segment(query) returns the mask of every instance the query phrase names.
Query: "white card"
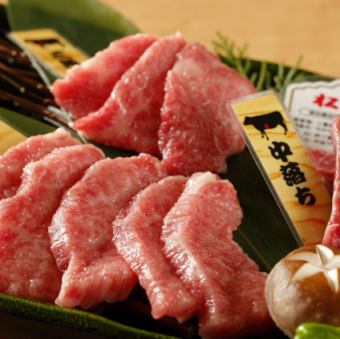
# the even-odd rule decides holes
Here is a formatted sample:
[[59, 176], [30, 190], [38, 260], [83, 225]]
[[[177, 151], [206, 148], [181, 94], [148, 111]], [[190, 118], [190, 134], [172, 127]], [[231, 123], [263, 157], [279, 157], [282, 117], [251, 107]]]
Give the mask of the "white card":
[[332, 123], [335, 117], [340, 114], [340, 79], [329, 82], [325, 81], [313, 82], [305, 82], [288, 85], [284, 97], [284, 103], [302, 140], [309, 149], [317, 149], [329, 152], [333, 152], [333, 146], [331, 138], [331, 131]]

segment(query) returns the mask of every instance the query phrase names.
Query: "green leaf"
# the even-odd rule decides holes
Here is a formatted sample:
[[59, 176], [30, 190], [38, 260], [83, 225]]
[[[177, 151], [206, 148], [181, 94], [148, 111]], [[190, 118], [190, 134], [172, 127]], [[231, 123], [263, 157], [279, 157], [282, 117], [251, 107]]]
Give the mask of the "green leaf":
[[15, 112], [9, 110], [4, 108], [0, 107], [0, 119], [2, 120], [15, 129], [26, 136], [30, 136], [52, 132], [56, 128], [50, 125], [49, 125]]
[[276, 263], [290, 252], [301, 245], [296, 231], [290, 229], [284, 217], [274, 199], [265, 181], [250, 152], [247, 149], [241, 153], [233, 156], [228, 159], [228, 170], [227, 174], [222, 176], [228, 179], [233, 183], [238, 194], [241, 206], [244, 212], [244, 218], [239, 228], [234, 234], [234, 238], [248, 255], [259, 265], [262, 270], [269, 271]]
[[258, 91], [273, 89], [282, 95], [286, 87], [292, 82], [326, 80], [332, 80], [332, 78], [319, 75], [301, 68], [302, 61], [302, 57], [299, 57], [295, 65], [291, 67], [286, 65], [269, 62], [250, 59], [247, 53], [247, 46], [239, 47], [232, 41], [222, 34], [218, 32], [213, 42], [215, 51], [220, 57], [222, 61], [242, 74], [252, 82]]
[[3, 312], [27, 318], [55, 324], [64, 327], [69, 327], [79, 329], [88, 332], [114, 338], [131, 339], [137, 338], [168, 339], [175, 339], [175, 337], [160, 334], [139, 329], [127, 326], [95, 314], [79, 310], [62, 308], [54, 305], [37, 302], [11, 296], [0, 294], [0, 312]]
[[296, 335], [293, 339], [336, 339], [340, 338], [340, 327], [337, 327], [330, 325], [318, 323], [307, 323], [300, 325], [296, 330]]
[[104, 5], [101, 2], [92, 0], [54, 0], [50, 1], [32, 0], [10, 0], [8, 6], [8, 13], [12, 30], [21, 30], [41, 28], [51, 28], [55, 29], [81, 49], [90, 55], [101, 49], [105, 48], [111, 41], [122, 37], [126, 35], [137, 33], [138, 29], [130, 22], [113, 9]]

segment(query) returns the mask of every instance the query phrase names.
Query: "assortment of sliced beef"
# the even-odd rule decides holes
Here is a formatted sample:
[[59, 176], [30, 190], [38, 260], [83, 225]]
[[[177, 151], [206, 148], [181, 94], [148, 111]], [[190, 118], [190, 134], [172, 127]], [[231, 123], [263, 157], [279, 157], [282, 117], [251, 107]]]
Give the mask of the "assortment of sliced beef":
[[[137, 282], [145, 289], [152, 308], [152, 316], [157, 319], [167, 316], [183, 322], [194, 317], [199, 317], [201, 335], [206, 338], [224, 337], [262, 332], [272, 326], [265, 304], [263, 283], [266, 277], [232, 240], [232, 232], [241, 223], [242, 213], [235, 191], [231, 183], [209, 172], [198, 173], [189, 178], [181, 176], [168, 176], [161, 161], [151, 155], [143, 154], [134, 157], [106, 159], [101, 151], [93, 145], [81, 145], [65, 132], [59, 130], [53, 133], [28, 139], [10, 150], [0, 158], [11, 159], [9, 155], [18, 153], [22, 148], [26, 149], [26, 165], [21, 171], [20, 186], [13, 195], [0, 201], [0, 292], [46, 302], [53, 302], [65, 307], [79, 307], [87, 309], [104, 302], [112, 303], [126, 299]], [[47, 143], [45, 150], [46, 155], [36, 160], [33, 155], [39, 148], [24, 145], [35, 145], [36, 140], [53, 140], [61, 138], [77, 145], [53, 148]]]
[[[103, 302], [112, 303], [125, 300], [137, 283], [144, 288], [151, 306], [151, 313], [154, 318], [171, 317], [181, 323], [197, 316], [200, 335], [205, 338], [231, 338], [256, 335], [273, 327], [264, 298], [264, 287], [266, 276], [233, 240], [233, 233], [241, 223], [243, 214], [233, 184], [212, 174], [226, 172], [226, 158], [243, 150], [245, 146], [238, 124], [228, 106], [229, 101], [256, 92], [251, 83], [226, 65], [199, 43], [186, 43], [179, 33], [171, 37], [159, 38], [145, 34], [138, 34], [112, 42], [110, 46], [82, 64], [72, 68], [63, 79], [57, 80], [51, 89], [58, 104], [70, 112], [74, 120], [71, 126], [88, 139], [103, 144], [142, 153], [134, 157], [109, 159], [95, 146], [82, 144], [62, 129], [49, 134], [29, 138], [0, 157], [0, 292], [70, 307], [91, 308]], [[340, 118], [334, 122], [333, 135], [336, 151], [336, 165], [332, 214], [323, 240], [326, 245], [340, 248]], [[312, 153], [321, 174], [332, 180], [335, 156]]]
[[161, 39], [142, 33], [113, 42], [108, 48], [82, 64], [72, 68], [63, 79], [57, 80], [51, 89], [59, 105], [70, 112], [74, 120], [71, 126], [88, 139], [102, 144], [139, 152], [138, 156], [110, 159], [93, 145], [82, 145], [64, 130], [31, 138], [10, 150], [0, 158], [0, 292], [57, 304], [64, 307], [91, 308], [103, 302], [111, 303], [125, 300], [137, 283], [145, 290], [153, 318], [173, 317], [180, 323], [198, 317], [200, 335], [205, 338], [224, 338], [258, 334], [273, 327], [264, 298], [264, 284], [266, 276], [233, 240], [233, 233], [241, 223], [243, 213], [233, 185], [214, 174], [226, 171], [226, 158], [245, 149], [244, 140], [228, 106], [231, 100], [254, 93], [255, 89], [249, 81], [225, 65], [213, 54], [197, 43], [186, 43], [180, 34]]
[[[90, 140], [114, 147], [161, 156], [168, 172], [172, 174], [189, 175], [197, 171], [211, 171], [217, 173], [226, 172], [226, 158], [243, 150], [245, 143], [228, 107], [230, 101], [255, 92], [253, 85], [237, 72], [223, 64], [218, 58], [201, 45], [196, 43], [186, 43], [178, 34], [174, 37], [160, 38], [145, 34], [137, 34], [112, 42], [108, 48], [99, 52], [92, 58], [70, 69], [64, 79], [57, 80], [51, 88], [57, 103], [68, 111], [75, 121], [71, 125]], [[335, 153], [314, 149], [308, 151], [316, 169], [331, 192], [335, 169]]]
[[228, 106], [229, 102], [242, 96], [252, 94], [255, 90], [251, 82], [224, 64], [204, 47], [196, 43], [186, 43], [180, 34], [162, 38], [157, 38], [143, 34], [114, 41], [108, 48], [82, 64], [71, 69], [64, 79], [57, 80], [52, 88], [57, 103], [70, 112], [74, 119], [71, 126], [89, 140], [99, 143], [123, 149], [152, 154], [163, 158], [165, 169], [171, 174], [189, 175], [197, 171], [210, 171], [221, 173], [226, 171], [226, 158], [243, 150], [244, 146], [243, 138]]
[[[137, 283], [145, 290], [153, 318], [173, 317], [180, 323], [198, 317], [200, 335], [204, 338], [231, 338], [256, 335], [272, 328], [273, 324], [270, 318], [264, 296], [265, 275], [233, 239], [233, 233], [241, 223], [243, 213], [233, 184], [212, 174], [226, 172], [226, 158], [243, 150], [245, 146], [238, 124], [228, 106], [229, 101], [256, 92], [251, 83], [226, 65], [200, 44], [185, 42], [181, 35], [160, 38], [144, 34], [138, 34], [112, 42], [110, 46], [82, 64], [72, 68], [63, 79], [57, 80], [51, 88], [57, 103], [71, 114], [74, 120], [72, 127], [88, 139], [106, 145], [139, 152], [139, 156], [109, 159], [94, 145], [83, 145], [63, 129], [45, 135], [32, 137], [0, 156], [0, 292], [68, 307], [91, 308], [103, 302], [111, 303], [126, 300]], [[328, 246], [340, 248], [340, 117], [332, 125], [335, 154], [315, 151], [309, 152], [320, 174], [329, 182], [334, 182], [333, 208], [323, 241]]]
[[[243, 150], [245, 146], [238, 124], [228, 106], [230, 101], [255, 92], [253, 85], [198, 43], [186, 43], [180, 35], [162, 38], [140, 34], [113, 42], [108, 48], [82, 64], [71, 69], [64, 79], [57, 80], [51, 88], [57, 103], [70, 112], [74, 120], [71, 126], [88, 139], [109, 146], [145, 153], [131, 158], [102, 159], [102, 155], [91, 146], [72, 146], [78, 142], [61, 130], [49, 135], [32, 138], [10, 151], [0, 159], [0, 227], [0, 291], [7, 293], [47, 301], [54, 301], [60, 306], [90, 308], [104, 301], [114, 302], [126, 299], [137, 282], [145, 289], [151, 305], [152, 316], [156, 319], [168, 316], [182, 322], [195, 316], [199, 319], [200, 336], [207, 338], [231, 338], [256, 334], [272, 326], [263, 294], [266, 276], [233, 240], [233, 233], [241, 223], [242, 211], [232, 184], [212, 173], [223, 173], [227, 169], [226, 158]], [[311, 150], [309, 154], [321, 176], [330, 187], [334, 179], [333, 209], [323, 242], [330, 247], [340, 247], [340, 117], [332, 127], [336, 154]], [[150, 155], [163, 158], [161, 162]], [[71, 146], [54, 151], [61, 146]]]

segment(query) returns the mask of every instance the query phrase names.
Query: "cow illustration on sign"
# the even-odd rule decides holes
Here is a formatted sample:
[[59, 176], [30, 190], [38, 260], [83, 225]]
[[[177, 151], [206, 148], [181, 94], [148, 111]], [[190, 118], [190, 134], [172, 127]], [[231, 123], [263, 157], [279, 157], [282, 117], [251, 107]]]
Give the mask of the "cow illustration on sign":
[[38, 46], [48, 51], [52, 57], [58, 61], [67, 68], [69, 68], [79, 63], [70, 55], [65, 50], [65, 44], [57, 38], [52, 37], [50, 38], [28, 39], [23, 40], [27, 43], [30, 43]]
[[283, 127], [284, 131], [284, 134], [286, 134], [288, 130], [288, 129], [282, 115], [279, 111], [275, 111], [269, 113], [252, 117], [245, 117], [243, 125], [253, 125], [257, 130], [261, 132], [261, 138], [266, 137], [267, 141], [269, 138], [265, 130], [267, 129], [271, 129], [275, 128], [279, 125]]
[[39, 47], [43, 47], [47, 45], [53, 45], [58, 44], [56, 45], [64, 46], [64, 45], [59, 39], [55, 38], [42, 38], [38, 39], [25, 39], [25, 42], [30, 43], [31, 43], [41, 46]]

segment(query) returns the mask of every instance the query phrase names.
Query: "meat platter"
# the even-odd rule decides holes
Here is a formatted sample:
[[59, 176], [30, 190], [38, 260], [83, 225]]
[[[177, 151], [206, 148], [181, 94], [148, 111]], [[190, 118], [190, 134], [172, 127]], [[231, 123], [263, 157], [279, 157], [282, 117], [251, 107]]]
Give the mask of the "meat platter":
[[[45, 321], [67, 332], [67, 328], [88, 332], [89, 337], [107, 336], [159, 338], [172, 336], [189, 337], [225, 337], [225, 332], [231, 337], [284, 337], [269, 318], [263, 295], [265, 276], [277, 262], [301, 244], [290, 230], [262, 175], [231, 121], [219, 118], [218, 113], [225, 102], [219, 102], [226, 95], [229, 100], [254, 93], [254, 86], [200, 45], [186, 42], [180, 34], [160, 38], [145, 34], [130, 35], [137, 30], [127, 22], [126, 31], [117, 28], [119, 37], [130, 36], [112, 42], [109, 48], [92, 59], [95, 68], [87, 61], [51, 86], [52, 96], [39, 77], [54, 78], [43, 66], [35, 64], [39, 72], [35, 73], [30, 60], [5, 35], [9, 28], [4, 25], [2, 39], [4, 48], [17, 54], [13, 62], [19, 79], [25, 83], [25, 95], [15, 93], [19, 82], [14, 84], [4, 79], [7, 87], [0, 92], [1, 106], [1, 119], [27, 136], [40, 135], [29, 139], [2, 159], [10, 170], [0, 181], [2, 201], [0, 216], [4, 264], [0, 276], [1, 299], [0, 308], [9, 323], [13, 317], [24, 317], [26, 322]], [[96, 58], [119, 58], [119, 49], [130, 51], [114, 75], [97, 75], [90, 73], [88, 80], [85, 73], [97, 68]], [[15, 10], [23, 4], [33, 18], [44, 9], [13, 0], [9, 6], [12, 24], [16, 29], [31, 28], [26, 19], [16, 17]], [[203, 122], [207, 111], [216, 121], [212, 125], [213, 135], [193, 122], [198, 115]], [[107, 43], [95, 41], [81, 46], [89, 56]], [[215, 226], [200, 237], [197, 230], [213, 218]], [[91, 87], [83, 85], [97, 79], [92, 90], [103, 85], [102, 98], [91, 92]], [[81, 45], [81, 39], [74, 38], [74, 27], [62, 32], [66, 37]], [[259, 225], [267, 223], [271, 219], [272, 232], [259, 232]], [[224, 269], [233, 272], [233, 284], [223, 278]], [[200, 266], [187, 266], [189, 252]], [[311, 79], [318, 76], [302, 70], [299, 77]], [[74, 119], [71, 123], [60, 108], [70, 111]], [[225, 78], [240, 85], [225, 88]], [[14, 224], [22, 225], [24, 232], [12, 232]], [[212, 214], [204, 210], [205, 203], [214, 206]], [[298, 70], [285, 67], [282, 72], [295, 74]], [[225, 288], [235, 296], [221, 297]], [[81, 145], [84, 137], [95, 145]], [[262, 89], [273, 87], [269, 78]], [[244, 313], [250, 304], [257, 307]], [[61, 29], [54, 25], [52, 19], [48, 27]], [[71, 136], [77, 131], [80, 141]], [[229, 156], [227, 174], [225, 156]], [[222, 282], [216, 283], [216, 271]], [[18, 162], [21, 153], [29, 152]], [[237, 264], [245, 268], [240, 274]], [[36, 267], [32, 276], [30, 264]], [[137, 82], [138, 90], [130, 87]], [[283, 67], [272, 64], [267, 68]], [[12, 173], [14, 166], [20, 174]], [[41, 191], [47, 198], [41, 200]], [[226, 211], [223, 201], [229, 206]], [[235, 311], [230, 312], [230, 303]]]

